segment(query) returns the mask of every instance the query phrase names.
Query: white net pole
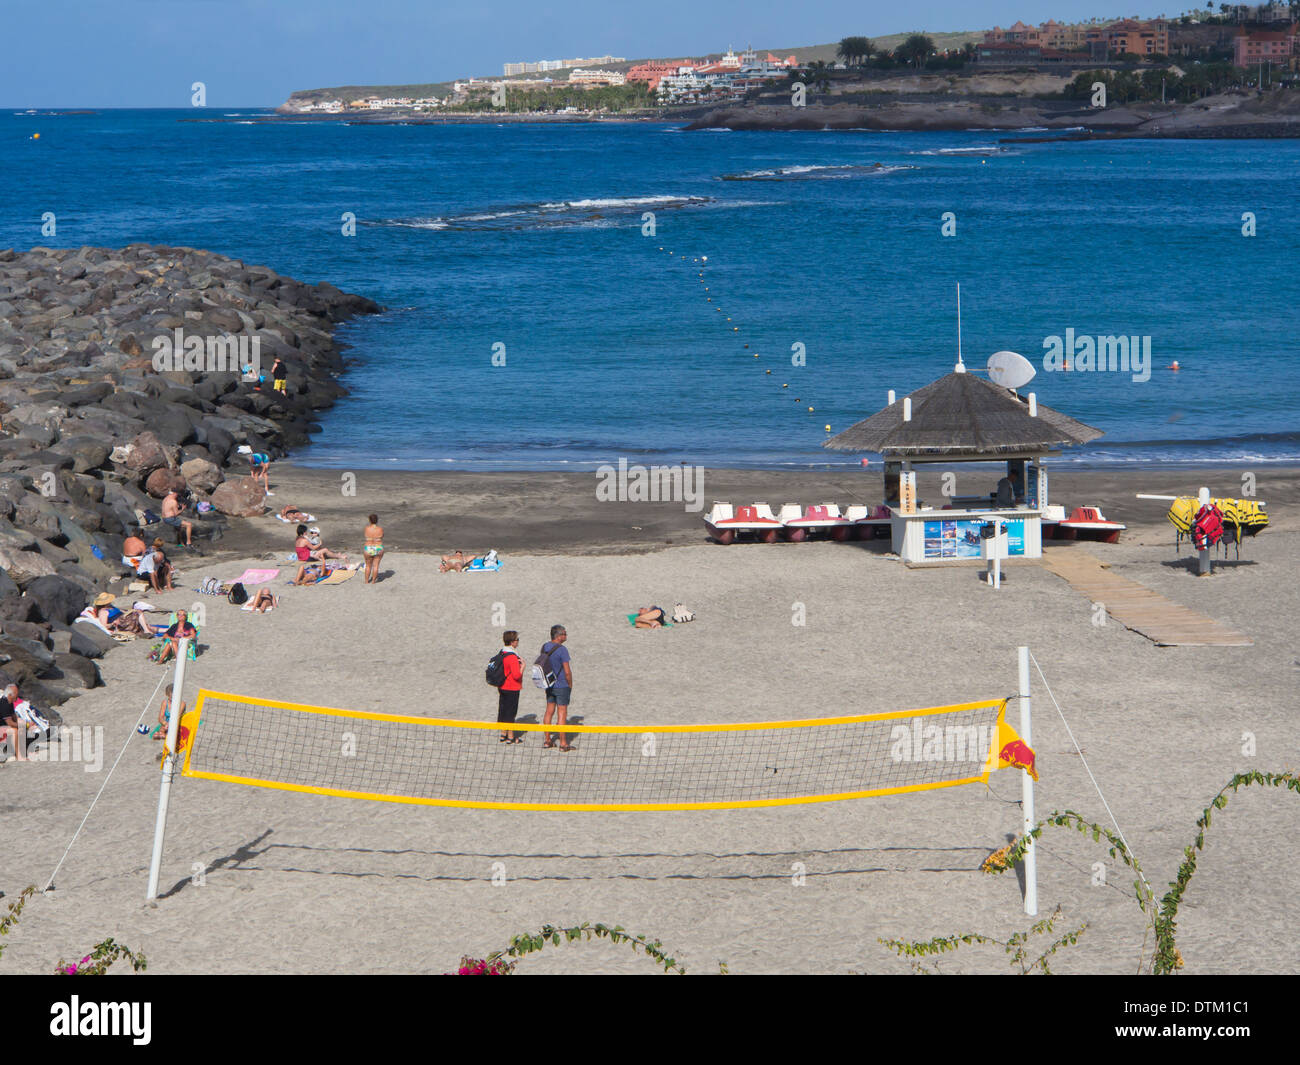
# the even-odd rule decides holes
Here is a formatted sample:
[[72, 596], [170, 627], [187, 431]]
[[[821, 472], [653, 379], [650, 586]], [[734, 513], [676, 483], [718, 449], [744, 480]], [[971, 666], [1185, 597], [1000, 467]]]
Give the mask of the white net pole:
[[154, 839], [147, 893], [147, 901], [156, 900], [171, 785], [175, 770], [176, 756], [176, 742], [181, 714], [180, 709], [183, 704], [183, 688], [185, 668], [190, 641], [187, 637], [178, 641], [175, 670], [165, 744], [166, 750], [163, 761]]
[[[1025, 875], [1024, 912], [1030, 916], [1037, 916], [1036, 846], [1031, 833], [1035, 823], [1033, 781], [1029, 771], [1022, 771], [1022, 797], [1023, 829], [1027, 843], [1023, 859], [1023, 867]], [[1031, 726], [1029, 649], [1026, 645], [1018, 648], [1020, 722], [1020, 736], [1024, 743], [1032, 749], [1033, 743]]]

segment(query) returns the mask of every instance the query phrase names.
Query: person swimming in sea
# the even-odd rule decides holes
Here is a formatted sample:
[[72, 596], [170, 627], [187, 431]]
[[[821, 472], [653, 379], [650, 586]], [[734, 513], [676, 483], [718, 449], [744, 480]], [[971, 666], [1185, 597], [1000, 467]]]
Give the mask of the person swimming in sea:
[[379, 568], [379, 564], [384, 552], [383, 541], [384, 530], [378, 523], [378, 518], [376, 514], [369, 514], [368, 519], [368, 524], [365, 528], [363, 553], [365, 562], [365, 583], [377, 583]]

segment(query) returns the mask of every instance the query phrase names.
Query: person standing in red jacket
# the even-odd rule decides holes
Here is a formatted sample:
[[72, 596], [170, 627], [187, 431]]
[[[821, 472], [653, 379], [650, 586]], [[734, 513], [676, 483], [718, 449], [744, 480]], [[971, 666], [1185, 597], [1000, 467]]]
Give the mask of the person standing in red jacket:
[[[499, 689], [498, 723], [514, 724], [516, 718], [522, 685], [523, 663], [517, 651], [520, 635], [512, 629], [503, 633], [503, 643], [502, 662], [505, 672], [505, 678]], [[503, 731], [500, 735], [500, 742], [513, 743], [522, 742], [522, 738], [512, 731]]]

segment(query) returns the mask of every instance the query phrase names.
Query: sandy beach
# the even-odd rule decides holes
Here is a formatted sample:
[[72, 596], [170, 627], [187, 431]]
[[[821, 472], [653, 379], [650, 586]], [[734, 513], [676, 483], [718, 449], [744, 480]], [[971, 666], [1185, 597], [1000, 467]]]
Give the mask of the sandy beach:
[[[1092, 604], [1038, 564], [1014, 564], [1000, 593], [985, 587], [970, 567], [910, 571], [873, 544], [713, 545], [698, 515], [677, 504], [597, 503], [593, 475], [357, 473], [355, 496], [340, 492], [341, 472], [275, 464], [272, 504], [295, 503], [313, 512], [329, 546], [359, 554], [364, 514], [377, 510], [387, 531], [381, 583], [292, 588], [286, 562], [273, 586], [283, 604], [264, 617], [209, 599], [200, 655], [186, 673], [186, 699], [202, 688], [353, 709], [490, 721], [496, 702], [481, 673], [503, 626], [518, 629], [530, 658], [554, 621], [567, 625], [575, 675], [573, 720], [588, 724], [736, 722], [889, 711], [1013, 694], [1017, 645], [1028, 643], [1114, 814], [1158, 895], [1166, 889], [1203, 809], [1235, 771], [1300, 768], [1293, 717], [1300, 621], [1300, 472], [1257, 471], [1274, 524], [1206, 581], [1193, 577], [1158, 504], [1133, 500], [1134, 492], [1240, 494], [1240, 472], [1053, 473], [1054, 500], [1097, 504], [1132, 528], [1120, 545], [1089, 547], [1120, 573], [1251, 635], [1251, 648], [1160, 647], [1115, 623], [1094, 625]], [[183, 778], [174, 787], [159, 903], [143, 901], [158, 786], [157, 745], [132, 733], [162, 675], [141, 642], [110, 653], [101, 666], [107, 684], [64, 705], [66, 724], [104, 728], [103, 772], [72, 762], [0, 767], [8, 838], [0, 868], [6, 900], [49, 877], [123, 745], [121, 761], [49, 893], [33, 899], [6, 944], [7, 969], [42, 973], [108, 935], [149, 955], [149, 972], [448, 972], [464, 953], [481, 956], [542, 925], [603, 921], [660, 939], [692, 972], [775, 973], [907, 973], [877, 937], [917, 939], [970, 931], [1003, 937], [1028, 925], [1015, 876], [982, 875], [979, 864], [1018, 830], [1020, 774], [1001, 771], [979, 785], [888, 798], [768, 809], [678, 813], [548, 813], [446, 809], [317, 797]], [[1300, 806], [1290, 792], [1244, 788], [1217, 817], [1179, 917], [1179, 946], [1189, 973], [1296, 973], [1292, 843], [1300, 832]], [[1060, 972], [1135, 972], [1144, 929], [1127, 870], [1078, 833], [1049, 829], [1039, 852], [1040, 915], [1062, 907], [1063, 929], [1089, 925], [1080, 944], [1057, 955]], [[1039, 755], [1038, 816], [1069, 809], [1106, 824], [1106, 812], [1052, 702], [1035, 674], [1034, 745]], [[858, 473], [707, 471], [704, 500], [875, 501], [879, 469]], [[190, 607], [203, 576], [231, 577], [290, 551], [293, 530], [269, 517], [237, 523], [211, 556], [184, 561], [178, 590], [155, 599], [165, 609]], [[588, 943], [529, 957], [518, 972], [651, 973], [653, 964], [624, 948]], [[698, 621], [659, 632], [634, 632], [622, 616], [646, 603], [691, 607]], [[499, 549], [504, 568], [481, 576], [438, 574], [437, 553]], [[1000, 949], [972, 947], [942, 963], [952, 972], [1010, 972]], [[520, 718], [539, 719], [543, 695], [526, 684]]]

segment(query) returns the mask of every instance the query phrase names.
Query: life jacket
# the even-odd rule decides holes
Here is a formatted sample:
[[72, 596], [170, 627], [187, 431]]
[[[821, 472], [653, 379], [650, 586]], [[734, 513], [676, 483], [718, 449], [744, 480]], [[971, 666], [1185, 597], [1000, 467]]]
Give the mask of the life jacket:
[[1199, 551], [1218, 545], [1223, 538], [1224, 529], [1221, 510], [1211, 503], [1199, 508], [1192, 529], [1192, 539], [1194, 547]]

